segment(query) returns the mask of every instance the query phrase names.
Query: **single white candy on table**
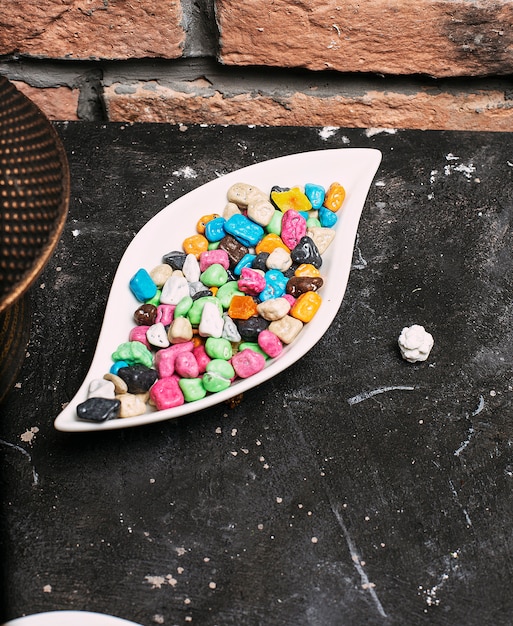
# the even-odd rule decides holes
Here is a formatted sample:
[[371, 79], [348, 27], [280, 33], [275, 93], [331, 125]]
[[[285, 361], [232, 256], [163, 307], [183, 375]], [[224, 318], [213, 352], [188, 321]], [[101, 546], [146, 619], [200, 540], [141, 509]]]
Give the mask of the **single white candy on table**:
[[434, 340], [431, 334], [425, 330], [423, 326], [415, 324], [411, 326], [403, 328], [398, 339], [398, 344], [402, 357], [409, 362], [413, 363], [426, 360], [434, 344]]

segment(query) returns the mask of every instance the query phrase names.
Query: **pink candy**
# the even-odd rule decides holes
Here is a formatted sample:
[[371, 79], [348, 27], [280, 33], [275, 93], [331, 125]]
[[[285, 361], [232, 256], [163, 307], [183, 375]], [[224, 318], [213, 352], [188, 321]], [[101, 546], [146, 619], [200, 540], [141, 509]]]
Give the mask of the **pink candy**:
[[281, 239], [290, 250], [296, 247], [302, 237], [306, 235], [307, 227], [305, 218], [295, 210], [290, 209], [284, 213], [282, 220], [281, 233]]
[[212, 250], [206, 251], [201, 253], [199, 259], [200, 271], [203, 272], [209, 267], [214, 264], [219, 264], [227, 270], [230, 264], [229, 257], [226, 251], [221, 249], [222, 250]]
[[143, 344], [149, 349], [151, 348], [150, 344], [147, 339], [146, 334], [147, 330], [151, 327], [143, 325], [132, 328], [129, 334], [129, 341], [138, 341]]
[[261, 371], [265, 366], [265, 360], [264, 356], [248, 348], [247, 348], [237, 353], [232, 357], [231, 362], [233, 368], [237, 376], [241, 378], [247, 378]]
[[192, 342], [183, 342], [185, 343], [175, 344], [167, 348], [157, 351], [154, 358], [155, 367], [159, 375], [159, 378], [166, 378], [172, 376], [175, 371], [175, 360], [178, 355], [183, 352], [191, 352], [194, 345]]
[[241, 271], [241, 277], [238, 281], [238, 289], [243, 292], [249, 295], [257, 295], [265, 289], [266, 285], [265, 276], [251, 268], [245, 267]]
[[268, 330], [264, 330], [259, 333], [258, 338], [258, 345], [269, 357], [274, 358], [278, 356], [282, 352], [283, 346], [281, 341], [276, 334]]
[[182, 405], [185, 401], [183, 394], [180, 388], [176, 377], [166, 377], [158, 380], [150, 389], [150, 398], [158, 410], [162, 410]]
[[161, 322], [165, 326], [169, 325], [173, 321], [174, 315], [174, 311], [176, 307], [175, 305], [161, 304], [157, 306], [157, 314], [156, 318], [155, 323]]
[[199, 373], [202, 374], [206, 371], [206, 367], [211, 360], [211, 359], [206, 352], [204, 344], [201, 344], [193, 348], [193, 353], [195, 357], [199, 367]]
[[183, 378], [195, 378], [199, 376], [199, 366], [197, 360], [192, 352], [181, 352], [176, 356], [175, 363], [175, 373], [179, 376]]

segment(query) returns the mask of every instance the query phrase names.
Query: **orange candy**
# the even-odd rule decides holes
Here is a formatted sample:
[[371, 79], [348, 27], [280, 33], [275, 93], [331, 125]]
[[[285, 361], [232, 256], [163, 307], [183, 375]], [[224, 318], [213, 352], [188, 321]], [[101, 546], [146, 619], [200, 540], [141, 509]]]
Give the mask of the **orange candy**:
[[234, 295], [231, 300], [229, 308], [227, 312], [228, 316], [233, 319], [241, 319], [246, 320], [255, 315], [257, 315], [257, 304], [251, 296], [242, 296]]
[[206, 215], [200, 218], [196, 225], [196, 229], [198, 233], [203, 235], [205, 231], [206, 224], [210, 221], [219, 217], [220, 217], [218, 214], [214, 213], [212, 214]]
[[257, 254], [264, 252], [271, 253], [275, 248], [279, 247], [283, 248], [286, 252], [290, 253], [290, 249], [286, 246], [279, 235], [272, 233], [268, 233], [270, 234], [265, 235], [261, 240], [256, 246], [255, 250]]
[[297, 268], [293, 274], [297, 277], [320, 277], [321, 274], [318, 268], [311, 264], [300, 264]]
[[290, 314], [293, 317], [305, 323], [309, 322], [314, 316], [321, 305], [322, 299], [317, 292], [310, 291], [302, 294], [298, 297], [291, 309]]
[[183, 243], [183, 249], [186, 254], [193, 254], [198, 260], [201, 253], [207, 251], [209, 243], [207, 238], [200, 234], [196, 234], [198, 235], [193, 235], [185, 239]]
[[338, 211], [340, 209], [345, 198], [346, 193], [344, 187], [340, 183], [334, 182], [330, 186], [326, 193], [323, 205], [330, 210], [334, 212]]

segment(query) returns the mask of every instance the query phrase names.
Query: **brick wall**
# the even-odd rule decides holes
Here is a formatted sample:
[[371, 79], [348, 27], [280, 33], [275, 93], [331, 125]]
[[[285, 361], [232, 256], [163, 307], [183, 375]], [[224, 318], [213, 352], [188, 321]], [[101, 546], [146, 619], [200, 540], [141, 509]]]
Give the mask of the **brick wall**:
[[183, 124], [198, 123], [375, 127], [487, 130], [511, 130], [513, 126], [513, 0], [242, 0], [4, 0], [0, 20], [0, 74], [7, 76], [54, 120], [156, 121]]

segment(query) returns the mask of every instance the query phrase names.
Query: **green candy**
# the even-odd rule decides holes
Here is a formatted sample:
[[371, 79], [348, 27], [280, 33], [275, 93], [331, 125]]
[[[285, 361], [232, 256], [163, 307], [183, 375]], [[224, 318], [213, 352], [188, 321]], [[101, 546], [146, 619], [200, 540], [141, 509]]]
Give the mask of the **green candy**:
[[281, 227], [282, 223], [283, 215], [282, 211], [275, 210], [274, 214], [269, 223], [265, 228], [268, 233], [272, 233], [277, 235], [281, 235]]
[[208, 363], [206, 367], [206, 371], [210, 373], [216, 373], [225, 378], [231, 380], [235, 375], [235, 371], [233, 367], [229, 361], [222, 359], [214, 358]]
[[178, 383], [182, 391], [184, 398], [186, 402], [191, 402], [196, 401], [201, 399], [206, 396], [207, 391], [203, 384], [202, 378], [181, 378]]
[[317, 227], [321, 227], [321, 222], [316, 218], [312, 218], [314, 217], [310, 218], [306, 221], [307, 228]]
[[221, 338], [208, 337], [205, 343], [205, 350], [208, 356], [213, 359], [221, 359], [227, 361], [232, 357], [233, 353], [232, 345], [227, 339]]
[[145, 304], [151, 304], [155, 306], [157, 306], [160, 304], [160, 300], [162, 291], [161, 289], [157, 289], [156, 294], [150, 299], [145, 301]]
[[204, 306], [207, 301], [212, 301], [218, 306], [221, 316], [223, 312], [223, 308], [217, 297], [211, 296], [206, 296], [194, 301], [192, 305], [187, 314], [187, 316], [192, 326], [198, 326], [200, 323], [203, 310]]
[[260, 353], [266, 359], [270, 358], [269, 357], [262, 349], [257, 342], [250, 342], [246, 341], [248, 342], [242, 342], [239, 344], [238, 351], [240, 352], [245, 349], [248, 348], [254, 351], [255, 352]]
[[228, 281], [217, 290], [216, 297], [221, 304], [226, 311], [229, 307], [233, 296], [236, 295], [247, 295], [238, 289], [238, 281]]
[[202, 383], [205, 389], [209, 392], [216, 393], [223, 390], [228, 388], [231, 384], [230, 380], [225, 378], [216, 372], [205, 372], [202, 379]]
[[138, 341], [129, 341], [119, 345], [116, 351], [112, 355], [113, 362], [120, 361], [124, 361], [130, 364], [128, 365], [141, 364], [151, 368], [153, 365], [153, 356], [150, 350], [147, 349], [145, 345]]
[[174, 311], [174, 318], [181, 317], [186, 317], [189, 311], [193, 304], [193, 299], [189, 296], [184, 296], [178, 303]]
[[225, 284], [228, 280], [228, 275], [226, 270], [221, 264], [215, 263], [208, 267], [205, 271], [201, 273], [200, 280], [205, 286], [210, 287], [212, 286], [219, 287]]
[[220, 241], [215, 241], [217, 242], [209, 242], [208, 246], [208, 250], [214, 250], [218, 249], [219, 245], [220, 245]]

